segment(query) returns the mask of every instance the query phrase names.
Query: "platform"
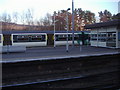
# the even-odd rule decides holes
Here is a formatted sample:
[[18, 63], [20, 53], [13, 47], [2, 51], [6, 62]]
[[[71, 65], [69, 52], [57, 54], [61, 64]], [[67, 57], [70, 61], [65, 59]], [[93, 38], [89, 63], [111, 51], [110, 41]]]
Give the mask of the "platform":
[[12, 53], [15, 52], [13, 53], [20, 52], [25, 52], [26, 51], [26, 47], [24, 46], [14, 46], [9, 45], [5, 46], [0, 46], [0, 53]]
[[26, 61], [39, 60], [48, 60], [67, 58], [79, 57], [94, 56], [104, 55], [111, 54], [118, 54], [119, 52], [119, 50], [118, 49], [102, 48], [98, 47], [84, 46], [73, 46], [75, 47], [69, 46], [69, 52], [66, 52], [66, 46], [60, 46], [55, 48], [53, 47], [36, 47], [28, 48], [27, 47], [26, 52], [22, 53], [12, 53], [0, 54], [2, 56], [2, 60], [0, 62], [3, 63], [18, 62]]

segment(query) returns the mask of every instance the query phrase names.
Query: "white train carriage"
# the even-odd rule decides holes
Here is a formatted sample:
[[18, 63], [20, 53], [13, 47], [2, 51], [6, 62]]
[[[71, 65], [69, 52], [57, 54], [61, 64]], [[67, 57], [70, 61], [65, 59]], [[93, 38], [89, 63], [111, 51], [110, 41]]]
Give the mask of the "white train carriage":
[[[62, 45], [66, 45], [67, 43], [67, 33], [55, 33], [55, 45], [57, 46]], [[74, 44], [79, 44], [81, 42], [78, 41], [79, 35], [76, 33], [74, 33]], [[68, 33], [68, 44], [71, 45], [72, 45], [72, 33]]]
[[0, 46], [3, 46], [3, 36], [4, 35], [0, 34]]
[[15, 46], [24, 46], [28, 47], [37, 46], [47, 46], [47, 34], [45, 33], [16, 33], [18, 34], [13, 34], [11, 35], [12, 45]]

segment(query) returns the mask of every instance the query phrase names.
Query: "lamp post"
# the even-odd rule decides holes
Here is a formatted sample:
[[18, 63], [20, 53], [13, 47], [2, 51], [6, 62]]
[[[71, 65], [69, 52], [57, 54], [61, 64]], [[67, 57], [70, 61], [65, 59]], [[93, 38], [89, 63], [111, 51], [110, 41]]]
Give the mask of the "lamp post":
[[69, 13], [67, 12], [71, 9], [69, 7], [66, 11], [67, 17], [67, 35], [66, 42], [67, 40], [66, 47], [66, 52], [68, 52], [68, 31], [69, 27], [68, 16]]
[[72, 45], [74, 48], [74, 0], [72, 0]]
[[55, 42], [56, 38], [55, 37], [55, 22], [56, 12], [54, 10], [54, 49], [56, 47]]

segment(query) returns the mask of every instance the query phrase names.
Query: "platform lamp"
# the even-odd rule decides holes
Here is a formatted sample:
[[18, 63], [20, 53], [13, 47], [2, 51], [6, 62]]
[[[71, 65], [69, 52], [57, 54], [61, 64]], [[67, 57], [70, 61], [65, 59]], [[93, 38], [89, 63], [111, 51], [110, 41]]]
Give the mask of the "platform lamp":
[[74, 47], [74, 0], [72, 0], [72, 47]]
[[55, 24], [56, 20], [55, 19], [56, 15], [56, 11], [54, 11], [54, 49], [56, 47], [55, 43], [56, 39], [55, 34]]
[[68, 52], [68, 45], [69, 47], [68, 40], [68, 34], [69, 28], [69, 24], [68, 19], [69, 21], [68, 17], [69, 13], [67, 12], [71, 9], [69, 7], [66, 11], [67, 20], [66, 18], [67, 22], [67, 35], [66, 42], [67, 40], [66, 47], [66, 52]]

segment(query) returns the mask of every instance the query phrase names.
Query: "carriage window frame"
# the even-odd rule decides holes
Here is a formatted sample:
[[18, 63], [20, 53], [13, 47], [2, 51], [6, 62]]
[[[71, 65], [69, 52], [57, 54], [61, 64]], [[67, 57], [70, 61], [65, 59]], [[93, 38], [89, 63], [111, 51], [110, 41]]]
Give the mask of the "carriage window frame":
[[[13, 35], [13, 42], [29, 42], [29, 38], [28, 35]], [[26, 39], [23, 37], [28, 37]], [[15, 36], [16, 36], [16, 37], [15, 38]], [[22, 37], [22, 38], [21, 39], [21, 37]], [[22, 39], [24, 40], [21, 40]]]
[[[35, 35], [31, 35], [30, 42], [42, 42], [46, 41], [46, 39], [45, 35]], [[44, 36], [44, 38], [42, 37]]]
[[[30, 34], [31, 35], [27, 34], [29, 35], [13, 35], [13, 43], [17, 43], [28, 42], [45, 42], [46, 40], [46, 35], [41, 34], [39, 35], [40, 34], [35, 35], [34, 33], [34, 35]], [[42, 39], [37, 40], [33, 40], [33, 36], [41, 36], [41, 38]], [[44, 37], [43, 39], [42, 37], [43, 35]], [[25, 39], [25, 37], [26, 37], [26, 38]], [[25, 40], [22, 40], [23, 39]]]

